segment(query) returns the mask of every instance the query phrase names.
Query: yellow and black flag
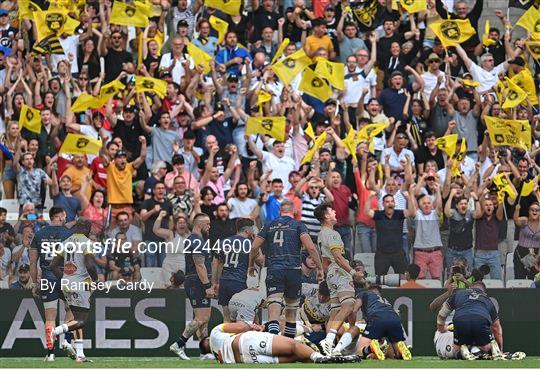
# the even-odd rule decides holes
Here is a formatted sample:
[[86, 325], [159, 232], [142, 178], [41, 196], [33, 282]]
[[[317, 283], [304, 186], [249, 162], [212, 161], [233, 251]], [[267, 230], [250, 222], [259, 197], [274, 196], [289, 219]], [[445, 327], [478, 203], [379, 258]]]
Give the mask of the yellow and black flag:
[[517, 198], [517, 194], [515, 192], [513, 188], [510, 184], [504, 173], [500, 173], [496, 175], [495, 175], [493, 179], [493, 183], [496, 185], [498, 196], [498, 201], [499, 203], [503, 201], [504, 200], [504, 196], [505, 192], [510, 198], [515, 199]]
[[33, 18], [36, 25], [38, 40], [42, 40], [50, 35], [73, 34], [80, 24], [80, 22], [70, 17], [67, 10], [63, 9], [54, 9], [56, 10], [39, 11], [33, 12]]
[[167, 82], [166, 81], [150, 77], [136, 76], [135, 81], [136, 91], [137, 93], [146, 92], [154, 92], [162, 98], [166, 95]]
[[135, 5], [132, 5], [118, 1], [115, 1], [112, 8], [110, 20], [110, 24], [114, 24], [128, 26], [132, 26], [144, 28], [149, 25], [148, 12], [148, 7], [143, 3], [139, 2], [135, 2]]
[[527, 98], [527, 93], [513, 82], [513, 81], [507, 78], [508, 87], [505, 91], [506, 93], [506, 97], [502, 106], [503, 109], [509, 109], [514, 108], [520, 104], [524, 100]]
[[537, 35], [540, 35], [540, 10], [532, 6], [522, 15], [522, 16], [516, 23], [516, 25], [523, 27], [533, 35], [535, 39]]
[[101, 140], [94, 139], [88, 136], [84, 135], [68, 133], [59, 151], [60, 153], [73, 154], [83, 154], [98, 155], [103, 143]]
[[532, 6], [534, 5], [536, 6], [540, 5], [540, 1], [538, 0], [509, 0], [508, 5], [508, 7], [511, 7], [523, 9], [528, 9]]
[[256, 134], [272, 136], [274, 138], [279, 141], [285, 141], [285, 137], [286, 121], [285, 117], [249, 117], [246, 126], [246, 135]]
[[324, 78], [334, 87], [340, 90], [344, 90], [344, 76], [345, 66], [341, 63], [331, 62], [324, 58], [319, 58], [315, 69], [315, 73]]
[[416, 13], [427, 10], [427, 0], [400, 0], [399, 3], [407, 13], [411, 14]]
[[272, 65], [272, 69], [279, 78], [284, 85], [289, 85], [297, 75], [301, 73], [304, 69], [312, 63], [311, 59], [306, 55], [304, 49], [301, 49], [296, 52], [279, 61]]
[[508, 146], [528, 150], [531, 148], [531, 126], [528, 120], [511, 120], [488, 116], [484, 117], [491, 142], [495, 146]]
[[446, 153], [450, 158], [454, 156], [455, 151], [457, 144], [458, 138], [458, 134], [450, 134], [436, 139], [435, 143], [438, 148], [439, 149]]
[[231, 15], [239, 15], [240, 13], [241, 0], [204, 0], [205, 6], [213, 8], [220, 10], [224, 13]]
[[42, 11], [42, 9], [37, 4], [32, 1], [28, 0], [20, 0], [18, 1], [19, 5], [19, 18], [22, 19], [27, 19], [32, 20], [33, 18], [33, 13]]
[[327, 136], [327, 132], [326, 131], [316, 138], [313, 145], [306, 153], [301, 163], [302, 165], [306, 163], [311, 163], [312, 159], [315, 154], [324, 144], [326, 140]]
[[281, 57], [285, 49], [288, 45], [290, 42], [289, 38], [285, 38], [282, 42], [275, 54], [271, 62], [272, 65]]
[[63, 55], [64, 51], [60, 43], [57, 35], [51, 34], [38, 42], [34, 45], [31, 51], [33, 55], [42, 54], [42, 55], [49, 54], [59, 54]]
[[462, 20], [450, 19], [442, 19], [428, 25], [441, 41], [442, 45], [446, 48], [458, 45], [464, 42], [477, 33], [472, 26], [469, 19]]
[[528, 41], [527, 40], [526, 45], [532, 57], [538, 61], [540, 61], [540, 41]]
[[209, 22], [213, 28], [217, 31], [218, 31], [218, 37], [217, 44], [219, 45], [223, 41], [228, 29], [229, 25], [227, 22], [219, 18], [212, 15], [209, 19]]
[[39, 134], [41, 131], [41, 120], [40, 111], [25, 104], [23, 104], [21, 109], [20, 118], [20, 124], [21, 128], [25, 128], [30, 131]]
[[534, 78], [532, 74], [528, 68], [526, 68], [511, 78], [511, 81], [525, 92], [530, 101], [533, 106], [538, 104], [538, 100], [535, 82], [534, 83]]
[[367, 0], [365, 1], [357, 1], [346, 7], [344, 11], [353, 14], [357, 21], [357, 24], [360, 32], [366, 32], [371, 31], [378, 27], [382, 23], [383, 17], [386, 12], [386, 7], [380, 4], [378, 0]]
[[330, 86], [326, 80], [318, 76], [314, 71], [307, 67], [304, 71], [299, 87], [300, 90], [324, 102], [331, 98], [333, 94]]
[[85, 111], [88, 109], [96, 109], [101, 107], [102, 105], [99, 100], [100, 99], [86, 92], [82, 92], [77, 98], [71, 107], [71, 112], [80, 112]]

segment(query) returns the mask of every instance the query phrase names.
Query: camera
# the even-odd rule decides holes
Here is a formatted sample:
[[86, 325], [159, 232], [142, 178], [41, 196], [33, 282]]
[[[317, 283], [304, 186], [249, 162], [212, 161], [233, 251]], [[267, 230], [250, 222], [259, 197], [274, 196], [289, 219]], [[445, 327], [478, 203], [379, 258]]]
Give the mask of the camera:
[[485, 276], [489, 274], [490, 274], [490, 267], [487, 265], [483, 265], [478, 268], [473, 269], [472, 273], [470, 278], [471, 282], [480, 281], [482, 281]]
[[399, 287], [400, 285], [400, 275], [398, 274], [386, 274], [388, 275], [384, 275], [366, 276], [365, 279], [371, 284], [373, 284], [384, 285], [392, 287]]
[[456, 265], [451, 267], [451, 275], [461, 274], [465, 276], [466, 272], [464, 270], [462, 266], [461, 266]]

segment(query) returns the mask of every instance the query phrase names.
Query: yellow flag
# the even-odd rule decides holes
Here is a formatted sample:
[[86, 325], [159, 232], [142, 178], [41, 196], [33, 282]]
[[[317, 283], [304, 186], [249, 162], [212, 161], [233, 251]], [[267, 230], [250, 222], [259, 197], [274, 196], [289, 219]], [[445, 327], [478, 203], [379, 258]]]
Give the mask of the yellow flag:
[[532, 57], [538, 61], [540, 61], [540, 41], [528, 41], [527, 40], [526, 45]]
[[331, 62], [323, 58], [319, 58], [315, 69], [315, 73], [324, 78], [328, 80], [331, 85], [336, 88], [342, 90], [344, 89], [344, 74], [345, 68], [344, 64], [340, 63]]
[[304, 134], [306, 135], [314, 141], [315, 139], [315, 135], [311, 122], [308, 122], [304, 130]]
[[256, 134], [267, 135], [274, 137], [277, 141], [285, 141], [285, 131], [286, 121], [285, 117], [249, 117], [246, 126], [246, 135]]
[[96, 109], [101, 107], [100, 99], [90, 94], [83, 92], [75, 101], [72, 105], [71, 112], [78, 112], [85, 111], [88, 109]]
[[274, 56], [271, 62], [272, 65], [279, 59], [290, 42], [289, 38], [285, 38], [279, 47]]
[[511, 81], [525, 92], [531, 102], [531, 105], [537, 105], [538, 101], [534, 79], [529, 69], [526, 68], [511, 78]]
[[530, 195], [533, 191], [535, 187], [535, 180], [530, 180], [528, 181], [523, 183], [522, 188], [520, 194], [520, 196], [525, 197]]
[[41, 121], [40, 110], [30, 107], [23, 103], [21, 110], [20, 117], [20, 125], [22, 129], [24, 127], [28, 130], [35, 133], [40, 134], [41, 130]]
[[300, 81], [299, 89], [308, 94], [324, 102], [331, 98], [333, 94], [331, 89], [327, 81], [317, 76], [314, 71], [309, 68], [306, 68], [303, 73], [301, 83]]
[[455, 152], [451, 157], [453, 160], [453, 162], [451, 170], [451, 176], [453, 177], [457, 177], [461, 175], [461, 171], [460, 167], [461, 161], [465, 158], [467, 150], [467, 143], [465, 138], [464, 137], [461, 143], [461, 144], [459, 153], [455, 154]]
[[469, 19], [462, 20], [448, 19], [442, 19], [428, 25], [441, 41], [442, 44], [445, 48], [458, 45], [464, 42], [476, 33], [475, 29], [472, 26]]
[[518, 196], [517, 195], [512, 188], [509, 183], [504, 173], [500, 173], [496, 175], [495, 175], [493, 179], [493, 183], [496, 185], [499, 199], [502, 197], [504, 193], [508, 194], [510, 198], [514, 199]]
[[125, 89], [125, 85], [119, 81], [117, 80], [113, 80], [113, 81], [107, 84], [102, 86], [100, 89], [100, 93], [99, 97], [100, 105], [101, 106], [107, 103], [108, 100], [113, 96], [117, 94], [124, 89]]
[[527, 98], [527, 93], [509, 79], [507, 79], [508, 87], [506, 90], [506, 98], [502, 106], [503, 109], [510, 109], [515, 107], [521, 103], [521, 102]]
[[306, 67], [312, 63], [311, 59], [306, 55], [304, 49], [300, 49], [300, 50], [277, 62], [272, 66], [272, 69], [279, 78], [284, 85], [289, 85], [297, 75], [299, 75]]
[[427, 10], [427, 1], [425, 0], [401, 0], [400, 3], [403, 8], [407, 11], [407, 13], [411, 14]]
[[372, 124], [369, 124], [362, 127], [358, 133], [357, 143], [358, 142], [364, 140], [368, 140], [370, 141], [376, 136], [381, 133], [384, 129], [388, 127], [389, 123], [376, 123]]
[[488, 18], [485, 23], [484, 33], [482, 36], [482, 42], [484, 46], [488, 47], [496, 43], [495, 42], [495, 41], [489, 38], [490, 23]]
[[118, 1], [115, 1], [112, 7], [110, 21], [111, 24], [123, 25], [128, 26], [132, 26], [144, 28], [148, 25], [149, 21], [148, 16], [148, 9], [145, 4], [138, 2], [132, 5]]
[[42, 11], [40, 7], [35, 3], [29, 0], [19, 0], [19, 18], [22, 19], [27, 19], [32, 20], [33, 18], [33, 12], [38, 12]]
[[381, 164], [380, 161], [377, 167], [379, 178], [381, 180], [385, 179], [384, 178], [384, 174], [382, 162]]
[[500, 103], [504, 102], [503, 101], [503, 92], [506, 88], [503, 82], [499, 79], [498, 78], [495, 88], [495, 93], [497, 97], [497, 101]]
[[327, 132], [325, 130], [320, 136], [315, 139], [314, 144], [306, 153], [301, 163], [302, 165], [306, 163], [310, 163], [312, 160], [314, 155], [324, 144], [326, 140], [327, 136]]
[[211, 67], [210, 63], [213, 59], [211, 56], [190, 42], [189, 42], [187, 46], [187, 51], [189, 55], [193, 58], [195, 65], [202, 65], [204, 68], [203, 72], [205, 75], [211, 72]]
[[509, 120], [488, 116], [484, 117], [491, 142], [495, 146], [509, 146], [523, 149], [530, 150], [531, 146], [531, 127], [528, 120]]
[[436, 139], [435, 143], [439, 149], [446, 153], [450, 158], [454, 155], [457, 144], [458, 136], [458, 134], [450, 134]]
[[229, 25], [227, 22], [219, 18], [212, 15], [209, 19], [209, 22], [213, 28], [217, 31], [218, 31], [218, 39], [217, 43], [219, 46], [223, 40], [227, 32]]
[[348, 131], [347, 135], [342, 141], [345, 145], [347, 149], [355, 160], [357, 161], [356, 147], [357, 147], [358, 142], [356, 139], [356, 131], [352, 128]]
[[41, 40], [50, 35], [60, 35], [64, 33], [73, 34], [76, 28], [79, 26], [80, 22], [70, 17], [67, 10], [63, 9], [54, 9], [56, 10], [36, 11], [33, 13], [33, 18], [36, 25], [38, 40]]
[[86, 135], [74, 134], [68, 133], [59, 151], [60, 153], [75, 154], [85, 154], [98, 155], [103, 143], [101, 140], [94, 139]]
[[266, 91], [260, 90], [257, 99], [257, 105], [261, 106], [266, 102], [270, 101], [272, 99], [272, 95]]
[[166, 95], [167, 82], [166, 81], [150, 77], [136, 76], [135, 80], [136, 92], [139, 93], [148, 91], [150, 92], [154, 92], [162, 98]]
[[467, 79], [462, 80], [462, 82], [463, 86], [471, 87], [476, 87], [480, 86], [480, 82], [475, 81]]
[[539, 33], [540, 31], [540, 10], [539, 10], [532, 5], [522, 16], [515, 24], [524, 28], [532, 34]]
[[231, 15], [239, 15], [240, 13], [241, 0], [205, 0], [205, 6], [213, 8], [220, 10], [224, 13]]

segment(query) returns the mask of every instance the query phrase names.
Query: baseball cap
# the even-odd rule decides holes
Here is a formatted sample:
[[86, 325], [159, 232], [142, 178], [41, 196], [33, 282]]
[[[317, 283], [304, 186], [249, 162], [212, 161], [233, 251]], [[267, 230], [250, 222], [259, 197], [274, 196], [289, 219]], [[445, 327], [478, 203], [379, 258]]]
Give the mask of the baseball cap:
[[129, 105], [129, 104], [124, 106], [123, 111], [130, 112], [135, 112], [137, 111], [137, 107], [133, 105]]
[[397, 70], [395, 71], [393, 71], [390, 77], [392, 78], [396, 76], [400, 76], [403, 77], [403, 73], [401, 71]]
[[327, 153], [331, 154], [331, 151], [329, 149], [325, 148], [321, 148], [319, 151], [319, 154]]
[[471, 73], [470, 72], [466, 72], [464, 73], [463, 73], [461, 77], [464, 79], [467, 78], [473, 79], [473, 77]]
[[336, 105], [337, 107], [337, 101], [334, 99], [327, 99], [329, 100], [325, 101], [324, 106], [332, 105]]
[[325, 11], [335, 11], [335, 7], [332, 5], [330, 4], [325, 7]]
[[28, 273], [29, 269], [29, 265], [27, 264], [21, 264], [18, 269], [18, 271], [27, 271]]
[[427, 61], [430, 61], [435, 60], [440, 61], [440, 57], [435, 53], [430, 53], [428, 57]]
[[127, 155], [125, 151], [121, 149], [117, 151], [115, 155], [115, 158], [123, 157], [127, 157]]
[[237, 75], [233, 73], [232, 73], [227, 77], [227, 81], [232, 82], [238, 82], [239, 80], [239, 79], [238, 75]]
[[177, 27], [189, 27], [189, 23], [185, 20], [181, 20], [177, 23]]
[[8, 15], [9, 13], [8, 11], [4, 9], [0, 9], [0, 16]]
[[225, 107], [224, 106], [221, 102], [217, 102], [215, 106], [215, 109], [216, 113], [218, 111], [225, 111]]

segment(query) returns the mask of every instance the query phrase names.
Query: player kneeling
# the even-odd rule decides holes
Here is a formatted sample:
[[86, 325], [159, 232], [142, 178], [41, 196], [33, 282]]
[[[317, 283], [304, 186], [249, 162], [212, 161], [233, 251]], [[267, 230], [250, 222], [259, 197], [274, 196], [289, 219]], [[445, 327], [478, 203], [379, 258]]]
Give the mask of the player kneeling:
[[315, 351], [307, 345], [298, 342], [294, 339], [265, 332], [261, 332], [264, 327], [256, 324], [249, 325], [243, 322], [220, 324], [211, 331], [210, 336], [201, 340], [199, 347], [202, 354], [213, 353], [218, 362], [227, 364], [238, 363], [252, 363], [267, 364], [301, 362], [322, 363], [335, 363], [356, 362], [360, 361], [360, 357], [355, 355], [351, 356], [325, 356]]

